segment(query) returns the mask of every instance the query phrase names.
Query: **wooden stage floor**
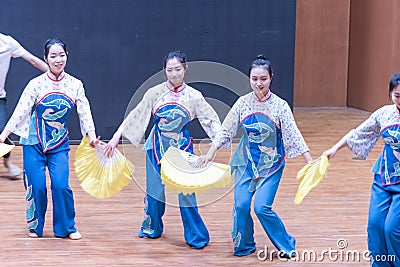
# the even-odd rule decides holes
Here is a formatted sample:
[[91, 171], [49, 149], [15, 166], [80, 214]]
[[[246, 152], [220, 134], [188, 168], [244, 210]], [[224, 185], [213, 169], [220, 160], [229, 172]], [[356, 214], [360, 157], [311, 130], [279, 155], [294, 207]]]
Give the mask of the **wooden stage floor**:
[[[0, 168], [0, 247], [1, 266], [211, 266], [320, 266], [325, 263], [334, 266], [369, 266], [363, 255], [367, 248], [366, 237], [367, 216], [372, 175], [370, 168], [382, 148], [380, 140], [366, 161], [352, 160], [353, 154], [348, 150], [343, 148], [331, 162], [327, 176], [304, 200], [301, 205], [295, 205], [293, 201], [298, 184], [295, 177], [297, 172], [305, 164], [302, 156], [287, 161], [283, 177], [274, 204], [274, 209], [281, 217], [289, 233], [297, 239], [297, 250], [300, 256], [297, 262], [292, 261], [286, 262], [275, 257], [271, 258], [263, 253], [266, 247], [269, 254], [274, 248], [253, 213], [257, 250], [254, 254], [244, 257], [233, 257], [232, 252], [231, 229], [232, 191], [224, 190], [225, 195], [217, 199], [217, 191], [200, 199], [200, 212], [208, 228], [211, 238], [210, 244], [202, 250], [195, 250], [188, 247], [183, 239], [183, 229], [178, 208], [173, 205], [168, 205], [164, 217], [165, 232], [161, 238], [154, 240], [137, 238], [137, 234], [143, 217], [143, 192], [139, 184], [132, 181], [122, 192], [111, 198], [104, 200], [93, 198], [81, 189], [73, 168], [73, 159], [76, 146], [71, 146], [70, 163], [71, 170], [70, 183], [74, 193], [76, 213], [76, 226], [84, 238], [77, 241], [54, 238], [52, 231], [52, 211], [51, 198], [48, 207], [47, 220], [43, 238], [32, 239], [27, 236], [25, 220], [25, 194], [22, 180], [11, 181], [5, 178], [6, 173], [4, 168]], [[370, 113], [349, 108], [295, 108], [295, 118], [311, 150], [311, 154], [315, 158], [347, 132], [368, 117]], [[131, 149], [125, 146], [124, 150], [135, 165], [135, 176], [138, 180], [143, 179], [145, 171], [144, 156], [140, 149]], [[13, 160], [22, 167], [21, 147], [17, 146], [13, 153]], [[217, 161], [229, 162], [229, 151], [220, 150]], [[176, 202], [176, 194], [168, 194], [167, 199]], [[314, 253], [318, 259], [306, 257]]]

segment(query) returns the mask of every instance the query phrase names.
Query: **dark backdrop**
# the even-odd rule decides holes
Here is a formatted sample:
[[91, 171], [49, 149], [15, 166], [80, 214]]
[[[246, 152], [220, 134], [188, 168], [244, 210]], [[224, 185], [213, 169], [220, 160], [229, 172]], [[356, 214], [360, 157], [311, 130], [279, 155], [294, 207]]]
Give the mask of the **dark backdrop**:
[[[166, 53], [172, 50], [181, 50], [185, 52], [189, 61], [212, 61], [226, 64], [247, 74], [249, 65], [258, 53], [264, 53], [271, 61], [274, 72], [272, 91], [288, 101], [291, 107], [293, 101], [295, 26], [296, 0], [227, 0], [223, 1], [203, 0], [135, 0], [104, 0], [90, 1], [84, 0], [52, 1], [8, 0], [0, 2], [1, 21], [0, 31], [14, 36], [24, 47], [36, 55], [42, 57], [44, 42], [51, 37], [58, 37], [66, 42], [69, 52], [69, 59], [66, 71], [83, 81], [92, 109], [97, 131], [104, 139], [109, 139], [123, 119], [128, 104], [136, 89], [151, 76], [162, 69], [162, 60]], [[10, 116], [23, 89], [29, 80], [38, 75], [39, 71], [21, 59], [13, 60], [6, 83], [8, 98], [7, 105]], [[231, 106], [238, 96], [224, 90], [216, 90], [218, 86], [201, 83], [195, 85], [206, 97], [217, 99]], [[76, 111], [68, 121], [72, 140], [80, 140], [81, 136]], [[202, 137], [205, 133], [195, 125], [194, 137]]]

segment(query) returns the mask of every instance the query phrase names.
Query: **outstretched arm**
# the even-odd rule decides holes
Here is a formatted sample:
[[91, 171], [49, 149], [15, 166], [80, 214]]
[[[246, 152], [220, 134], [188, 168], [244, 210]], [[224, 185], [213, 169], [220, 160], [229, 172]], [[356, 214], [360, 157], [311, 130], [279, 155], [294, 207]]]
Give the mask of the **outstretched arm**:
[[233, 106], [225, 118], [222, 126], [222, 130], [218, 132], [209, 149], [207, 154], [200, 156], [196, 164], [203, 169], [211, 161], [213, 160], [218, 149], [222, 147], [227, 149], [231, 145], [232, 139], [235, 135], [238, 127], [239, 119], [239, 114], [238, 110], [240, 105], [240, 101], [237, 101]]
[[31, 54], [30, 52], [26, 51], [25, 51], [23, 55], [21, 57], [26, 61], [33, 65], [35, 67], [43, 72], [47, 72], [48, 68], [48, 66], [45, 62], [41, 60], [37, 57]]
[[323, 154], [324, 154], [329, 158], [327, 159], [332, 159], [334, 157], [338, 150], [342, 149], [343, 147], [348, 146], [346, 141], [349, 134], [349, 133], [343, 137], [334, 145], [329, 149], [324, 151]]

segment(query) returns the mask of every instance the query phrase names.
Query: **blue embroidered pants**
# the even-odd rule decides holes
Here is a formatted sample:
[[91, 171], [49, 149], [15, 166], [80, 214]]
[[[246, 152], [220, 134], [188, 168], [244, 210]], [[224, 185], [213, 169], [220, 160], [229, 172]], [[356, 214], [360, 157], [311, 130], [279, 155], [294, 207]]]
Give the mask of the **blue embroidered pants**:
[[368, 247], [372, 255], [372, 266], [400, 266], [400, 191], [396, 185], [392, 186], [385, 186], [381, 185], [381, 180], [380, 175], [375, 174], [375, 178], [372, 185], [370, 202], [368, 224]]
[[[160, 170], [160, 166], [156, 164], [152, 149], [148, 150], [146, 160], [146, 184], [145, 213], [141, 229], [138, 235], [140, 237], [145, 237], [156, 238], [160, 237], [163, 231], [163, 226], [162, 217], [165, 211], [165, 197], [164, 186], [161, 181]], [[210, 239], [208, 231], [198, 211], [195, 194], [185, 195], [181, 193], [178, 196], [180, 211], [184, 229], [184, 237], [187, 244], [193, 248], [200, 249], [207, 245]]]
[[29, 232], [35, 232], [38, 236], [42, 236], [44, 226], [48, 200], [47, 198], [46, 175], [46, 165], [48, 167], [51, 183], [51, 191], [53, 206], [53, 228], [54, 236], [59, 237], [66, 237], [71, 233], [76, 232], [75, 223], [75, 215], [73, 195], [68, 183], [69, 177], [68, 155], [69, 149], [68, 142], [64, 142], [61, 146], [44, 154], [40, 145], [23, 145], [24, 175], [24, 184], [26, 191], [27, 210], [26, 213]]
[[249, 190], [252, 180], [252, 178], [247, 170], [243, 167], [239, 167], [236, 171], [235, 178], [234, 201], [232, 231], [232, 236], [234, 243], [234, 256], [241, 256], [249, 255], [256, 250], [256, 244], [254, 240], [254, 224], [250, 212], [252, 198], [254, 194], [254, 211], [267, 235], [282, 256], [292, 256], [295, 251], [295, 238], [288, 234], [280, 217], [272, 210], [272, 206], [284, 168], [282, 167], [269, 177], [263, 178], [257, 183], [257, 187], [255, 191]]

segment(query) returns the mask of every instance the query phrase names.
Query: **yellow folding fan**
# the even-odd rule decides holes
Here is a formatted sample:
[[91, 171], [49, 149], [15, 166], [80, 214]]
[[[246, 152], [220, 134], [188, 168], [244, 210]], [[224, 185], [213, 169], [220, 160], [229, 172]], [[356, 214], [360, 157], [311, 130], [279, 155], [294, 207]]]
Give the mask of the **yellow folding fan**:
[[316, 187], [319, 183], [326, 175], [329, 164], [328, 159], [326, 155], [322, 155], [321, 157], [314, 161], [306, 165], [299, 171], [297, 175], [297, 179], [300, 183], [294, 200], [295, 204], [300, 204], [305, 197], [311, 190], [312, 188]]
[[0, 157], [4, 156], [5, 155], [11, 151], [15, 146], [16, 145], [11, 145], [3, 143], [1, 143], [0, 146]]
[[75, 154], [75, 171], [80, 181], [81, 187], [89, 194], [97, 198], [108, 198], [118, 193], [131, 182], [134, 169], [133, 164], [123, 156], [116, 148], [112, 157], [106, 157], [103, 152], [104, 143], [99, 144], [94, 148], [90, 147], [89, 142], [89, 138], [85, 136], [78, 147]]
[[165, 184], [166, 188], [177, 192], [181, 192], [185, 194], [197, 193], [201, 193], [211, 188], [222, 188], [231, 183], [231, 169], [229, 165], [213, 162], [208, 163], [207, 167], [201, 168], [196, 166], [197, 156], [173, 147], [169, 147], [167, 151], [164, 155], [161, 161], [161, 173], [162, 183]]

